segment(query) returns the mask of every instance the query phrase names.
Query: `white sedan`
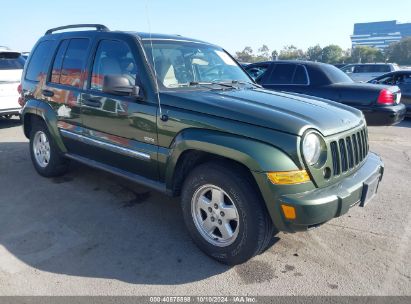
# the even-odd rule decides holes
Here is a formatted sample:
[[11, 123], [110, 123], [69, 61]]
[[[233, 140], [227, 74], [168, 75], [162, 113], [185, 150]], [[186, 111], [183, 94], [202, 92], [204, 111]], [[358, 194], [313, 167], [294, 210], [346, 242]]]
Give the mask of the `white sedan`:
[[0, 49], [0, 117], [2, 116], [8, 118], [14, 115], [19, 115], [21, 108], [19, 101], [20, 94], [19, 93], [19, 88], [21, 77], [25, 62], [25, 59], [21, 55], [21, 53], [13, 51], [6, 49]]

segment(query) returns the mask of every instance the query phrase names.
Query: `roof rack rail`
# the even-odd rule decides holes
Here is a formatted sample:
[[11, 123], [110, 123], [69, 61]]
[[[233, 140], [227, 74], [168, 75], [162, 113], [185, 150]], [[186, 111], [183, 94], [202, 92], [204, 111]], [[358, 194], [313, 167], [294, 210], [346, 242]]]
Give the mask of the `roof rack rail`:
[[56, 31], [67, 29], [78, 28], [96, 28], [97, 31], [109, 31], [109, 28], [103, 25], [99, 24], [73, 24], [75, 25], [70, 25], [53, 28], [46, 31], [45, 35], [47, 35], [51, 34]]

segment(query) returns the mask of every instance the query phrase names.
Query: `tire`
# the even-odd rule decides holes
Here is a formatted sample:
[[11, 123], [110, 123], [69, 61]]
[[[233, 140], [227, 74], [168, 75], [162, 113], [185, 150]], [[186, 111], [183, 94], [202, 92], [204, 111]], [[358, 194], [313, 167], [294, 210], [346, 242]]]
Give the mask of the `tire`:
[[63, 156], [57, 147], [52, 138], [45, 123], [39, 120], [33, 122], [32, 129], [30, 133], [30, 153], [33, 164], [36, 170], [41, 176], [48, 177], [53, 177], [60, 176], [66, 173], [68, 169], [68, 165], [69, 161], [65, 158]]
[[[254, 184], [243, 170], [234, 166], [228, 166], [221, 163], [206, 163], [195, 168], [185, 180], [182, 191], [182, 207], [185, 223], [192, 238], [201, 250], [211, 257], [222, 263], [229, 265], [241, 264], [258, 254], [264, 251], [274, 236], [275, 229], [259, 192]], [[237, 219], [227, 221], [236, 215]]]

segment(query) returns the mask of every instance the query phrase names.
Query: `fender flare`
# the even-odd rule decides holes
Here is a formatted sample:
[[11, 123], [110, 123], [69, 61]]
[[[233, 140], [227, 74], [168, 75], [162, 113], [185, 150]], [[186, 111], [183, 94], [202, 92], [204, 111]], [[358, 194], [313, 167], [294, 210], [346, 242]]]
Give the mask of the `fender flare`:
[[268, 144], [245, 137], [217, 131], [198, 129], [185, 129], [176, 136], [171, 145], [166, 166], [165, 179], [167, 188], [172, 189], [174, 174], [181, 155], [188, 150], [196, 150], [209, 153], [236, 161], [246, 166], [252, 172], [261, 172], [280, 171], [299, 170], [299, 168], [291, 158], [283, 151], [278, 148]]
[[[26, 103], [22, 111], [22, 120], [25, 125], [26, 122], [24, 117], [28, 114], [36, 115], [40, 117], [46, 124], [49, 132], [58, 147], [62, 153], [66, 153], [67, 149], [64, 144], [57, 126], [58, 119], [56, 113], [50, 105], [44, 102], [33, 99], [29, 99]], [[28, 137], [30, 134], [24, 134]]]

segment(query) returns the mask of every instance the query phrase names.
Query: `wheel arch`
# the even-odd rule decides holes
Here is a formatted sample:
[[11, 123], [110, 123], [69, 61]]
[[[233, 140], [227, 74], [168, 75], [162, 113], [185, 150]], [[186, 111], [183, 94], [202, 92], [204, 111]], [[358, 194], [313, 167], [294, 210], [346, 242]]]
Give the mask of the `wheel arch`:
[[252, 172], [284, 171], [293, 170], [298, 170], [298, 166], [294, 162], [287, 154], [278, 148], [259, 141], [244, 137], [216, 131], [196, 129], [190, 129], [182, 132], [176, 137], [172, 144], [168, 158], [165, 173], [165, 180], [167, 188], [175, 195], [179, 195], [183, 183], [190, 170], [202, 163], [210, 161], [219, 161], [225, 163], [234, 165], [242, 170], [246, 170], [252, 178]]
[[30, 136], [31, 128], [34, 121], [39, 119], [45, 122], [50, 133], [57, 146], [63, 153], [68, 152], [64, 144], [60, 134], [58, 130], [57, 121], [58, 121], [57, 116], [55, 112], [50, 105], [44, 102], [32, 99], [27, 101], [22, 112], [22, 118], [24, 134], [28, 139]]

